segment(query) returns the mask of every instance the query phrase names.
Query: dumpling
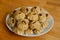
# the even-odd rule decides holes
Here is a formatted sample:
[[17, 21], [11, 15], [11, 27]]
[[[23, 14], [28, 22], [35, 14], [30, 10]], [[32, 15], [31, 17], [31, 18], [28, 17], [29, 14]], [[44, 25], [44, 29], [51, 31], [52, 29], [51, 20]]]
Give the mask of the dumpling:
[[37, 21], [38, 19], [38, 15], [34, 15], [30, 14], [29, 16], [28, 14], [28, 19], [33, 21]]
[[41, 11], [41, 13], [45, 15], [47, 19], [47, 20], [51, 17], [49, 13], [45, 10], [42, 8]]
[[26, 14], [24, 15], [28, 15], [31, 10], [31, 8], [23, 7], [19, 10], [24, 13]]
[[20, 28], [14, 27], [13, 30], [13, 32], [19, 35], [20, 34], [24, 34], [24, 31], [19, 29]]
[[40, 21], [38, 21], [30, 23], [30, 29], [33, 29], [31, 30], [36, 29], [41, 30], [42, 28], [40, 23], [38, 22]]
[[29, 29], [28, 29], [24, 31], [24, 34], [33, 34], [33, 31]]
[[16, 13], [15, 11], [14, 18], [17, 20], [24, 19], [25, 18], [25, 14], [19, 11], [17, 11]]
[[9, 12], [9, 15], [10, 17], [14, 17], [14, 15], [17, 10], [12, 10], [14, 11]]
[[42, 28], [47, 28], [48, 26], [48, 22], [46, 21], [44, 22], [42, 22], [41, 25]]
[[42, 30], [34, 29], [33, 30], [34, 35], [35, 34], [39, 34]]
[[36, 6], [32, 8], [31, 11], [36, 13], [37, 14], [41, 13], [40, 10], [41, 9], [37, 6]]
[[26, 19], [22, 19], [24, 20], [19, 20], [17, 23], [17, 27], [21, 30], [27, 30], [28, 29], [28, 25], [29, 21]]
[[44, 13], [40, 13], [39, 16], [39, 21], [41, 22], [45, 22], [46, 20], [46, 15]]
[[16, 22], [16, 21], [13, 17], [9, 17], [8, 22], [8, 24], [10, 27], [14, 27]]

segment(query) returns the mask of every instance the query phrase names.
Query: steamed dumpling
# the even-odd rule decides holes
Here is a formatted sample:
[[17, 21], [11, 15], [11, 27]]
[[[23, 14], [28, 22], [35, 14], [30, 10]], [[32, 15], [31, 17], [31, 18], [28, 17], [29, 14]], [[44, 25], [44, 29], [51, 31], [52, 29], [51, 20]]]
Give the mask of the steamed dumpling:
[[41, 23], [42, 28], [47, 28], [48, 26], [48, 22], [46, 21]]
[[19, 11], [17, 11], [16, 13], [15, 11], [14, 18], [17, 20], [24, 19], [25, 18], [25, 14]]
[[24, 34], [24, 30], [20, 30], [19, 28], [15, 27], [13, 28], [13, 32], [19, 35], [20, 34]]
[[28, 19], [33, 21], [37, 21], [38, 19], [38, 15], [34, 15], [30, 14], [29, 16], [28, 14]]
[[35, 29], [41, 30], [41, 28], [42, 28], [40, 23], [38, 22], [40, 21], [35, 21], [37, 22], [30, 23], [30, 27], [32, 30]]
[[32, 30], [28, 29], [23, 32], [26, 34], [32, 34], [34, 32]]
[[17, 27], [21, 30], [27, 30], [28, 29], [28, 25], [29, 21], [26, 19], [22, 19], [24, 20], [19, 20], [17, 24]]
[[12, 17], [11, 16], [8, 20], [8, 23], [10, 27], [14, 27], [16, 22], [16, 20]]
[[22, 12], [26, 14], [24, 15], [28, 15], [29, 13], [30, 11], [31, 13], [31, 8], [22, 7], [20, 10]]
[[36, 6], [32, 8], [31, 11], [36, 13], [37, 14], [41, 13], [40, 10], [41, 9], [37, 6]]
[[45, 22], [46, 20], [46, 15], [44, 13], [40, 13], [39, 16], [39, 21], [41, 22]]
[[35, 34], [39, 34], [42, 30], [34, 29], [33, 30], [34, 35]]

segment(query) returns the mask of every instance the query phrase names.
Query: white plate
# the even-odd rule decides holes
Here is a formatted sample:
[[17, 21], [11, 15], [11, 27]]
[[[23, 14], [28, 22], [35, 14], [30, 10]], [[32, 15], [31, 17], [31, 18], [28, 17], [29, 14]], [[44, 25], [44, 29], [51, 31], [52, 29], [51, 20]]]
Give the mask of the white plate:
[[[18, 34], [18, 35], [30, 37], [40, 36], [48, 32], [52, 29], [54, 22], [52, 15], [48, 21], [49, 25], [46, 29], [41, 30], [43, 31], [38, 34], [32, 34], [26, 35], [28, 34], [24, 35], [26, 34]], [[13, 32], [9, 25], [8, 25], [7, 21], [9, 17], [9, 13], [6, 18], [6, 24], [9, 30]], [[21, 8], [18, 8], [14, 10], [19, 10]], [[27, 7], [30, 8], [32, 7]], [[45, 11], [47, 12], [46, 9]]]

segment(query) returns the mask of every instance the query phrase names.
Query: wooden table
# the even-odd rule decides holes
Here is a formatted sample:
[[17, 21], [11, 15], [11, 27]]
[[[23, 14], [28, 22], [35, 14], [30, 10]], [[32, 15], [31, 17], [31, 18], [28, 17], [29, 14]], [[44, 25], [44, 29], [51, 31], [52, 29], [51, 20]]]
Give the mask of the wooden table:
[[[60, 40], [60, 0], [49, 0], [51, 1], [47, 0], [37, 0], [39, 1], [35, 0], [0, 0], [0, 40]], [[8, 12], [18, 7], [22, 7], [23, 6], [39, 6], [44, 8], [50, 12], [54, 19], [54, 25], [51, 31], [41, 36], [37, 37], [25, 37], [19, 36], [15, 34], [8, 30], [8, 29], [5, 23], [6, 15], [7, 17]]]

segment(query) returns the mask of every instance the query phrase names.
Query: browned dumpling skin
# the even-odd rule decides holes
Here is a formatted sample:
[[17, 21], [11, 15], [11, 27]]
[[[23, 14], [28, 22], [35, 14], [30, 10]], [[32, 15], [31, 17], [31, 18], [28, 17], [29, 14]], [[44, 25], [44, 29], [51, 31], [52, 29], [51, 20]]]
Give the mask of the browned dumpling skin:
[[16, 20], [12, 17], [11, 16], [8, 20], [8, 23], [10, 27], [14, 27], [16, 22]]

